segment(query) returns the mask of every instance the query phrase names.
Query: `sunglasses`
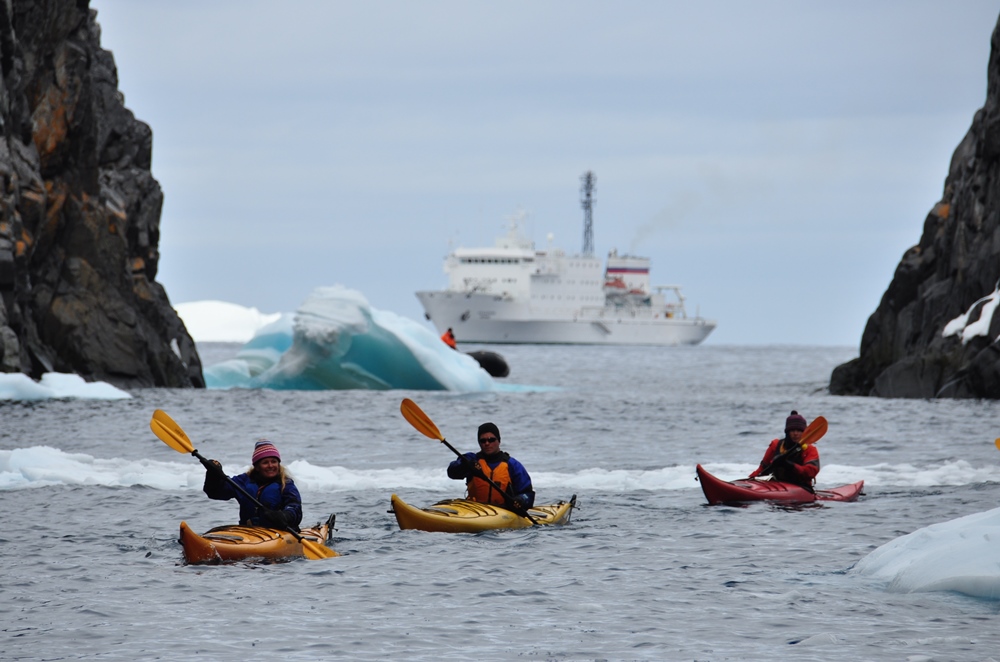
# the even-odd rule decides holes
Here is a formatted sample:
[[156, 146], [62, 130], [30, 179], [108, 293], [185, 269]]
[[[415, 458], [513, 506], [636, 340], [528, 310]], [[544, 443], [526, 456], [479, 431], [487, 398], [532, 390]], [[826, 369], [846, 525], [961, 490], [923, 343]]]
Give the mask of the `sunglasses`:
[[483, 444], [500, 441], [497, 437], [489, 437], [487, 438], [481, 438], [478, 440], [480, 444]]

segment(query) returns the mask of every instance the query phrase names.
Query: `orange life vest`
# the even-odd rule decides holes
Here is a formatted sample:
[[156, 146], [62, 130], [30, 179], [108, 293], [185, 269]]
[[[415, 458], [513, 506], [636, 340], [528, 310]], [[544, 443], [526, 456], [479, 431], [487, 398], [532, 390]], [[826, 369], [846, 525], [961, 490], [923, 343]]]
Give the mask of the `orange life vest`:
[[[475, 475], [467, 483], [468, 500], [502, 506], [506, 505], [506, 501], [503, 495], [496, 490], [490, 483]], [[502, 461], [492, 470], [485, 459], [480, 458], [478, 462], [480, 470], [502, 489], [504, 493], [509, 492], [511, 481], [507, 461]]]
[[453, 334], [446, 331], [441, 338], [447, 345], [453, 349], [457, 349], [457, 343], [455, 338]]

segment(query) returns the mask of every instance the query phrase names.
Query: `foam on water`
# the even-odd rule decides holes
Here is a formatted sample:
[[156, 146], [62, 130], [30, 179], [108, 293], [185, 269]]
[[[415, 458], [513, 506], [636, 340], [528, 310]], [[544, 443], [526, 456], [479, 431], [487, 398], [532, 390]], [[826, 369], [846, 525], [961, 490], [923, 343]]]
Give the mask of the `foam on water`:
[[[182, 462], [96, 458], [86, 454], [67, 452], [47, 445], [0, 451], [0, 490], [66, 485], [143, 486], [165, 490], [201, 490], [204, 474], [201, 464], [189, 461]], [[294, 460], [286, 465], [304, 489], [326, 492], [406, 488], [454, 492], [456, 483], [447, 477], [440, 467], [364, 470], [335, 466], [320, 466], [304, 460]], [[952, 461], [939, 466], [920, 468], [909, 465], [864, 467], [837, 465], [824, 466], [820, 488], [864, 480], [868, 486], [909, 487], [956, 486], [1000, 481], [1000, 466], [973, 467], [965, 461]], [[587, 468], [571, 473], [532, 471], [533, 482], [547, 488], [625, 492], [690, 489], [697, 487], [692, 466], [668, 466], [650, 470]], [[704, 466], [713, 474], [731, 480], [747, 476], [754, 466], [730, 463], [709, 463]], [[248, 468], [245, 463], [225, 462], [228, 473], [235, 474]]]
[[[897, 592], [952, 591], [987, 599], [1000, 599], [1000, 508], [922, 528], [883, 545], [860, 561], [851, 572], [885, 582], [889, 590]], [[0, 451], [0, 491], [59, 486], [147, 487], [167, 491], [194, 491], [202, 489], [204, 471], [198, 463], [94, 457], [83, 453], [70, 453], [47, 445]], [[428, 500], [454, 496], [456, 484], [438, 468], [380, 469], [353, 469], [341, 466], [320, 466], [298, 459], [287, 466], [302, 490], [311, 493], [414, 490], [429, 491]], [[688, 489], [694, 488], [692, 467], [673, 466], [650, 470], [588, 468], [571, 473], [537, 472], [532, 476], [537, 485], [545, 485], [545, 494], [566, 497], [570, 492], [583, 491], [623, 494]], [[871, 485], [907, 487], [1000, 482], [1000, 466], [974, 468], [962, 460], [922, 469], [911, 465], [864, 467], [833, 465], [824, 469], [824, 486], [862, 477]], [[739, 464], [716, 464], [705, 467], [718, 475], [732, 477], [745, 476], [753, 467]], [[235, 464], [226, 467], [229, 474], [241, 471], [247, 467]]]

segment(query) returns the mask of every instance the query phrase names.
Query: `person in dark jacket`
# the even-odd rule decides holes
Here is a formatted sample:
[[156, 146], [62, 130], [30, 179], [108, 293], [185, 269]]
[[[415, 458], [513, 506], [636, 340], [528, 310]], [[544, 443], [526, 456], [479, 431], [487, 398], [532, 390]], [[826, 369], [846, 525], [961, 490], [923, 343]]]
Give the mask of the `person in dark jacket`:
[[[478, 426], [478, 439], [481, 450], [477, 453], [468, 452], [449, 464], [446, 474], [453, 479], [465, 479], [467, 483], [467, 498], [473, 501], [508, 507], [512, 504], [517, 511], [533, 507], [535, 495], [529, 474], [521, 463], [507, 453], [500, 450], [500, 435], [498, 427], [491, 421]], [[503, 495], [483, 477], [488, 478], [503, 490]]]
[[786, 438], [772, 440], [758, 468], [751, 473], [749, 478], [770, 474], [778, 481], [792, 483], [812, 490], [813, 482], [820, 469], [820, 460], [819, 453], [814, 443], [803, 450], [799, 442], [807, 426], [806, 419], [793, 410], [786, 420], [785, 430]]
[[279, 452], [270, 440], [261, 439], [256, 442], [252, 458], [252, 466], [247, 472], [230, 477], [234, 482], [266, 507], [261, 509], [244, 494], [232, 486], [226, 478], [220, 463], [211, 459], [214, 469], [207, 469], [203, 490], [211, 499], [222, 500], [236, 499], [240, 507], [240, 523], [244, 525], [297, 530], [302, 518], [301, 496], [290, 475], [282, 465]]

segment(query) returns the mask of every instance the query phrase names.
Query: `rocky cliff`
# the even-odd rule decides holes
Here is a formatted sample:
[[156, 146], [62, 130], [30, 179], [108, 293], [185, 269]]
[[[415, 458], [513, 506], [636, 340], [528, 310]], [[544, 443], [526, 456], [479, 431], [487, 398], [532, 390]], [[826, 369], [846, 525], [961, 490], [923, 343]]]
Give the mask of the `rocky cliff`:
[[942, 197], [926, 217], [920, 242], [905, 253], [876, 311], [870, 317], [861, 340], [859, 358], [835, 368], [829, 385], [832, 394], [922, 398], [949, 397], [1000, 398], [1000, 314], [992, 314], [1000, 301], [1000, 105], [1000, 21], [993, 32], [988, 66], [986, 103], [975, 115], [970, 129], [953, 154]]
[[163, 386], [205, 386], [195, 344], [171, 306], [164, 288], [156, 282], [162, 191], [151, 173], [152, 132], [125, 107], [112, 54], [100, 48], [100, 28], [87, 0], [5, 0], [0, 3], [0, 184], [0, 372], [23, 372], [36, 378], [49, 371], [72, 373], [124, 387]]

